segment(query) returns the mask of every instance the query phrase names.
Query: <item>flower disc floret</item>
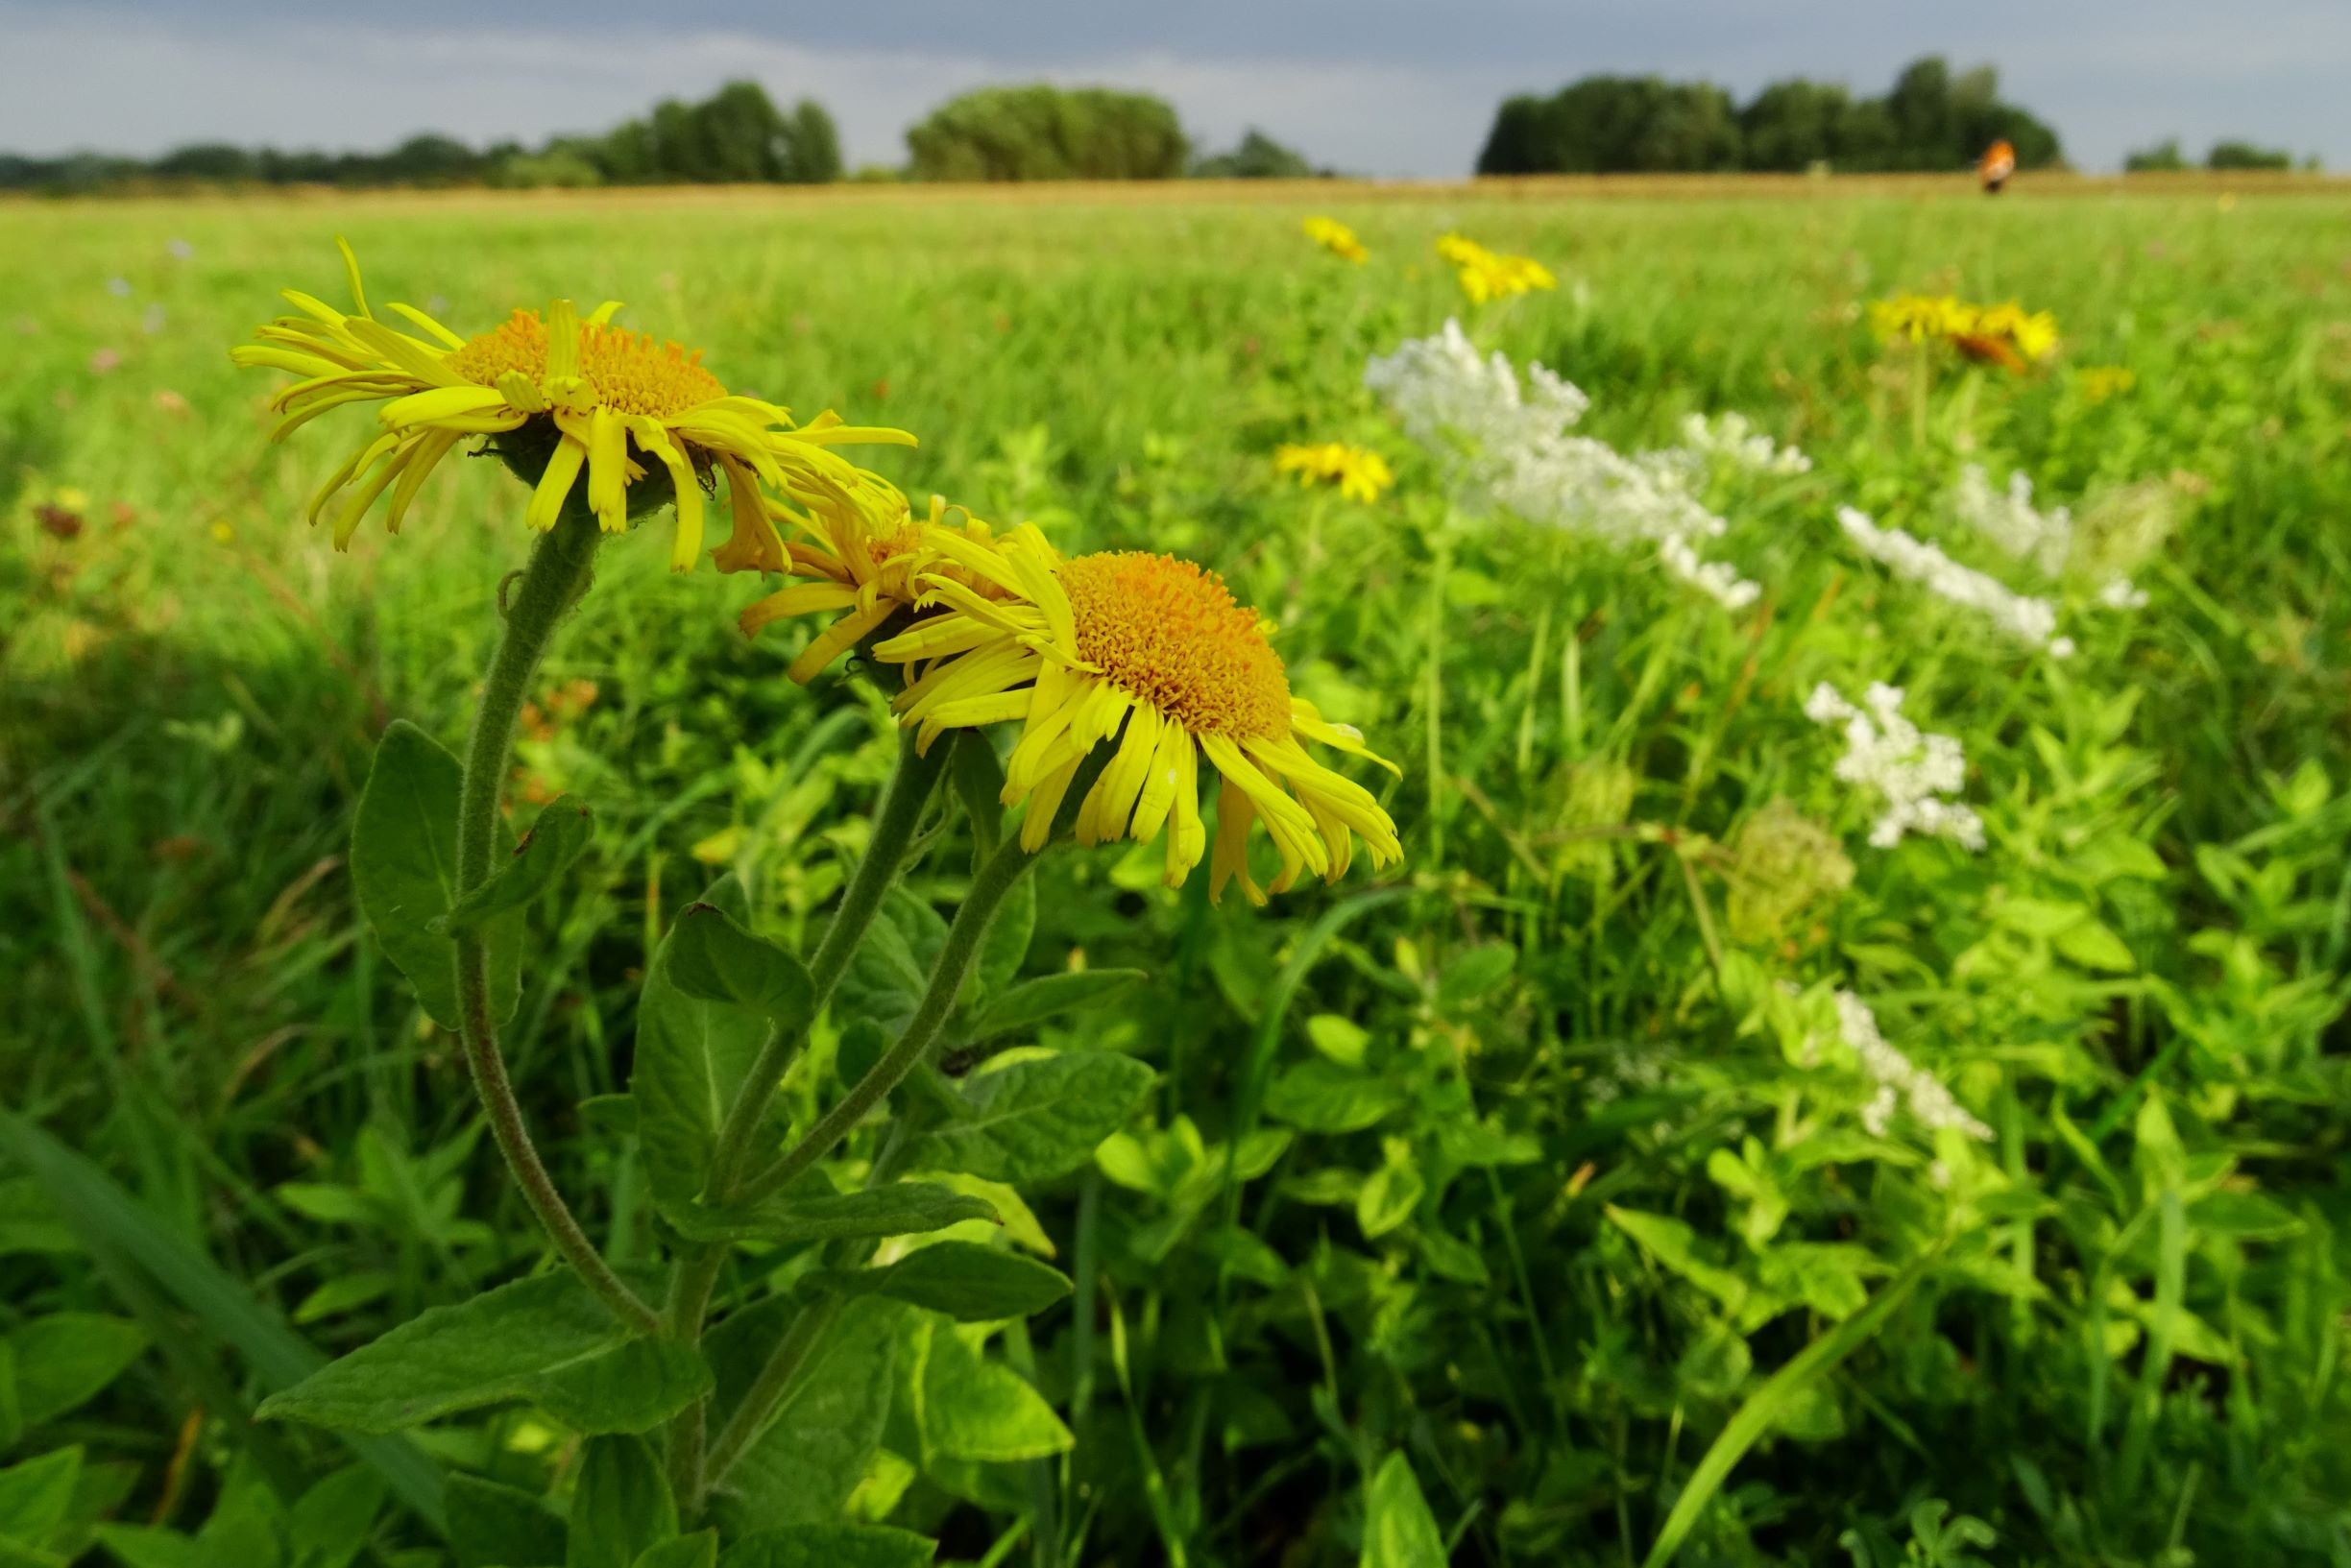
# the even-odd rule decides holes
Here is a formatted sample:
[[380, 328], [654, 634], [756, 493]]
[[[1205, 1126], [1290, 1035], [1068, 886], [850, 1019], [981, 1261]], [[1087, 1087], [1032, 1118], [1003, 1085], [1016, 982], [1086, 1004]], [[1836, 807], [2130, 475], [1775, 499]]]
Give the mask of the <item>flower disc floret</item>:
[[1116, 552], [1077, 557], [1054, 573], [1072, 607], [1079, 658], [1102, 670], [1103, 680], [1195, 733], [1239, 739], [1274, 737], [1287, 732], [1291, 716], [1291, 692], [1285, 672], [1255, 612], [1239, 606], [1220, 576], [1185, 560], [1138, 552]]

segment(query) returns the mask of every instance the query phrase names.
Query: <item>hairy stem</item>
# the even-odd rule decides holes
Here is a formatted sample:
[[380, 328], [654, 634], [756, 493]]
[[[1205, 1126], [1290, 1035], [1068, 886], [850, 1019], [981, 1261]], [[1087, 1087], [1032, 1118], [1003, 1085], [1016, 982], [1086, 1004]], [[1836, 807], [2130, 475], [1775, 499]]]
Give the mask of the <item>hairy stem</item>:
[[[506, 603], [504, 631], [486, 675], [464, 759], [456, 839], [456, 894], [461, 897], [488, 880], [497, 835], [500, 796], [519, 713], [540, 663], [560, 622], [589, 586], [599, 535], [593, 518], [569, 516], [538, 541]], [[465, 934], [455, 942], [462, 1035], [468, 1068], [498, 1147], [521, 1189], [554, 1244], [590, 1289], [631, 1327], [648, 1332], [659, 1324], [658, 1315], [619, 1279], [580, 1226], [543, 1163], [528, 1131], [497, 1039], [485, 944], [477, 934]]]
[[1000, 905], [1037, 858], [1014, 838], [983, 864], [947, 933], [927, 989], [902, 1036], [866, 1074], [787, 1152], [739, 1188], [739, 1198], [755, 1202], [780, 1190], [833, 1150], [858, 1122], [892, 1091], [933, 1044], [975, 960], [986, 929]]

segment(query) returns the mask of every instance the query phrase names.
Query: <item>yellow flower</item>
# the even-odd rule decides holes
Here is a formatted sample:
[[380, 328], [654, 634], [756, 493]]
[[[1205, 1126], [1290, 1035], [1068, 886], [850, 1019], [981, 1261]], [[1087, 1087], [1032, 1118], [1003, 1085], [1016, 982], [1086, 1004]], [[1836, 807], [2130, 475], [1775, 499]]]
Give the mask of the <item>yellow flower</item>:
[[1326, 217], [1316, 216], [1305, 219], [1301, 227], [1306, 236], [1334, 255], [1351, 262], [1363, 262], [1369, 253], [1349, 227]]
[[1458, 282], [1473, 304], [1557, 287], [1555, 277], [1542, 265], [1530, 257], [1494, 253], [1458, 233], [1448, 233], [1435, 242], [1438, 254], [1456, 268]]
[[677, 507], [671, 568], [689, 570], [700, 554], [705, 484], [725, 472], [740, 550], [748, 528], [764, 528], [762, 489], [820, 513], [869, 511], [884, 503], [873, 480], [829, 449], [836, 445], [877, 442], [912, 445], [906, 431], [847, 427], [830, 413], [801, 426], [779, 405], [730, 393], [692, 351], [609, 325], [619, 303], [607, 302], [582, 320], [570, 300], [555, 300], [544, 313], [520, 310], [487, 332], [464, 340], [426, 314], [400, 303], [386, 305], [424, 337], [389, 326], [369, 308], [353, 253], [340, 241], [357, 313], [347, 315], [296, 289], [283, 294], [301, 312], [257, 329], [258, 342], [231, 350], [237, 364], [285, 370], [302, 377], [271, 400], [286, 416], [272, 435], [279, 442], [317, 416], [354, 402], [379, 403], [379, 433], [350, 455], [318, 490], [308, 509], [312, 522], [350, 486], [357, 490], [334, 519], [334, 543], [345, 548], [364, 513], [389, 489], [388, 527], [396, 533], [428, 472], [461, 442], [478, 436], [535, 489], [526, 517], [535, 530], [551, 529], [585, 474], [585, 502], [607, 533], [671, 500]]
[[2082, 368], [2076, 374], [2075, 381], [2084, 401], [2094, 406], [2131, 391], [2136, 385], [2135, 373], [2124, 367], [2100, 366]]
[[739, 620], [747, 636], [783, 617], [839, 611], [841, 615], [796, 658], [787, 672], [791, 680], [805, 685], [839, 655], [881, 628], [897, 612], [913, 609], [927, 591], [921, 580], [929, 573], [952, 577], [976, 593], [1002, 596], [1003, 591], [987, 578], [975, 576], [940, 553], [940, 541], [952, 539], [982, 551], [993, 548], [992, 525], [933, 495], [928, 523], [912, 518], [902, 496], [891, 516], [878, 525], [862, 515], [823, 516], [797, 521], [806, 538], [779, 544], [774, 554], [733, 551], [733, 540], [714, 557], [721, 571], [780, 569], [810, 581], [794, 584], [750, 605]]
[[1273, 456], [1277, 471], [1297, 474], [1300, 484], [1307, 487], [1319, 482], [1338, 485], [1344, 495], [1369, 504], [1394, 483], [1394, 475], [1382, 457], [1369, 449], [1338, 442], [1309, 445], [1282, 445]]
[[1948, 295], [1929, 297], [1905, 293], [1873, 302], [1870, 308], [1872, 328], [1882, 341], [1945, 342], [1969, 359], [1996, 363], [2019, 373], [2054, 352], [2059, 338], [2056, 322], [2051, 312], [2027, 312], [2014, 301], [1997, 305], [1977, 305]]
[[1220, 578], [1186, 561], [1133, 551], [1062, 558], [1028, 524], [991, 548], [943, 536], [940, 551], [966, 573], [1002, 591], [994, 598], [945, 573], [925, 578], [943, 612], [875, 646], [876, 657], [919, 666], [897, 706], [926, 746], [943, 730], [1018, 720], [1024, 728], [1007, 762], [1005, 804], [1029, 803], [1022, 842], [1041, 849], [1081, 764], [1099, 745], [1115, 748], [1076, 815], [1079, 842], [1150, 841], [1165, 830], [1164, 881], [1176, 886], [1209, 851], [1199, 800], [1201, 757], [1222, 776], [1210, 897], [1236, 877], [1252, 904], [1266, 901], [1247, 863], [1249, 827], [1263, 819], [1283, 862], [1270, 890], [1284, 891], [1305, 871], [1335, 880], [1347, 870], [1358, 836], [1380, 866], [1402, 856], [1394, 823], [1366, 789], [1312, 759], [1299, 742], [1307, 738], [1381, 763], [1351, 728], [1333, 725], [1291, 691], [1284, 666], [1256, 613], [1237, 604]]

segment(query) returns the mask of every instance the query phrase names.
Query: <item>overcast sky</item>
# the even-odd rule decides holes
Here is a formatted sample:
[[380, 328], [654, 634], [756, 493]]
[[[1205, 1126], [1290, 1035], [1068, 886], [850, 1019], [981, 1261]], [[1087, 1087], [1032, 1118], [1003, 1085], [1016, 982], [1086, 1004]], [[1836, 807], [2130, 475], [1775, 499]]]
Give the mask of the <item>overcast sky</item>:
[[1253, 124], [1325, 164], [1374, 175], [1454, 176], [1468, 171], [1499, 98], [1602, 71], [1708, 78], [1743, 95], [1774, 78], [1804, 73], [1880, 93], [1903, 63], [1926, 52], [2000, 67], [2005, 94], [2054, 122], [2076, 164], [2111, 169], [2127, 149], [2176, 134], [2193, 154], [2218, 136], [2242, 136], [2351, 168], [2351, 3], [2330, 0], [1974, 0], [1968, 5], [1893, 0], [1193, 0], [1144, 5], [1106, 0], [0, 0], [0, 150], [45, 155], [81, 147], [148, 155], [192, 139], [369, 149], [430, 129], [477, 142], [602, 129], [668, 95], [700, 95], [732, 76], [755, 77], [780, 99], [814, 95], [836, 116], [851, 163], [902, 161], [904, 128], [940, 99], [982, 83], [1041, 80], [1149, 89], [1174, 101], [1197, 143], [1222, 149]]

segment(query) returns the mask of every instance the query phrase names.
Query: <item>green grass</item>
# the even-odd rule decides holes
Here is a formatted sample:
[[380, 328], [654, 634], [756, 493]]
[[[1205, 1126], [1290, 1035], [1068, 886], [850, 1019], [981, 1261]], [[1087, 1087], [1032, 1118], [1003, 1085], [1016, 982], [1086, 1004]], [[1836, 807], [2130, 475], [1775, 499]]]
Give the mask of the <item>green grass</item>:
[[[733, 387], [921, 435], [874, 465], [1005, 522], [1034, 517], [1068, 548], [1151, 547], [1198, 557], [1275, 618], [1296, 686], [1402, 767], [1384, 792], [1410, 856], [1377, 904], [1365, 872], [1254, 911], [1158, 888], [1149, 850], [1050, 862], [1028, 972], [1133, 964], [1151, 983], [1057, 1044], [1133, 1052], [1162, 1074], [1146, 1113], [1091, 1171], [1029, 1194], [1079, 1300], [1034, 1320], [1013, 1353], [1079, 1436], [1066, 1459], [915, 1477], [890, 1519], [941, 1535], [945, 1558], [1081, 1563], [1355, 1563], [1370, 1476], [1403, 1451], [1457, 1563], [1635, 1564], [1670, 1527], [1687, 1563], [1968, 1561], [1933, 1502], [1999, 1532], [1991, 1560], [2077, 1564], [2351, 1562], [2342, 974], [2351, 936], [2351, 268], [2343, 197], [2082, 196], [2063, 200], [1346, 201], [1373, 260], [1329, 264], [1297, 233], [1302, 205], [972, 200], [448, 200], [8, 205], [0, 253], [0, 1099], [109, 1172], [158, 1234], [202, 1252], [330, 1355], [529, 1266], [543, 1244], [484, 1144], [453, 1040], [430, 1028], [358, 923], [341, 858], [375, 736], [397, 715], [454, 741], [489, 649], [497, 579], [522, 561], [521, 494], [489, 462], [448, 464], [396, 540], [371, 522], [339, 557], [300, 512], [364, 418], [346, 413], [267, 447], [270, 377], [226, 360], [287, 284], [339, 301], [338, 231], [362, 256], [372, 296], [425, 304], [463, 331], [555, 295], [629, 301], [628, 323], [699, 346]], [[549, 671], [596, 694], [522, 751], [534, 785], [593, 800], [600, 827], [567, 897], [539, 911], [510, 1057], [555, 1163], [618, 1262], [659, 1244], [632, 1150], [579, 1108], [626, 1088], [636, 991], [651, 940], [718, 869], [742, 872], [763, 929], [798, 942], [836, 888], [893, 749], [878, 702], [836, 675], [801, 691], [781, 675], [803, 632], [734, 633], [754, 582], [666, 572], [664, 525], [612, 547]], [[1759, 610], [1729, 616], [1634, 557], [1447, 507], [1445, 482], [1360, 389], [1362, 362], [1462, 308], [1429, 244], [1452, 227], [1549, 262], [1563, 285], [1475, 323], [1484, 343], [1558, 369], [1594, 397], [1586, 428], [1626, 447], [1669, 444], [1684, 412], [1738, 409], [1814, 456], [1811, 475], [1729, 492], [1723, 555], [1768, 588]], [[0, 1409], [0, 1466], [80, 1444], [92, 1506], [189, 1530], [234, 1513], [260, 1474], [291, 1493], [350, 1459], [315, 1433], [242, 1426], [272, 1382], [252, 1327], [57, 1230], [29, 1173], [0, 1162], [0, 1335], [65, 1311], [129, 1315], [167, 1347], [20, 1435]], [[2075, 660], [2036, 658], [1853, 554], [1831, 519], [1847, 500], [1991, 566], [1935, 505], [1962, 460], [2030, 472], [2044, 501], [2179, 474], [2180, 516], [2128, 615], [2071, 607]], [[1926, 727], [1961, 737], [1992, 849], [1871, 848], [1805, 692], [1895, 682]], [[1874, 296], [1943, 288], [2055, 311], [2061, 365], [2024, 380], [1946, 374], [1915, 444], [1907, 381], [1860, 323]], [[1861, 1136], [1862, 1079], [1804, 1050], [1841, 985], [1995, 1130], [1991, 1144]], [[1765, 932], [1726, 922], [1738, 829], [1778, 796], [1839, 835], [1853, 887]], [[426, 1437], [443, 1463], [542, 1490], [572, 1462], [563, 1436], [516, 1411]], [[1273, 446], [1327, 438], [1379, 446], [1401, 482], [1370, 509], [1277, 482]], [[1378, 1116], [1315, 1131], [1318, 1077], [1360, 1072]], [[419, 1516], [386, 1506], [368, 1543], [387, 1562], [428, 1546]], [[916, 888], [951, 905], [966, 861], [950, 846], [918, 868]], [[2093, 407], [2071, 370], [2125, 366], [2136, 388]], [[2119, 938], [2127, 968], [2054, 929], [2049, 908]], [[87, 493], [78, 538], [42, 530], [60, 486]], [[1392, 1229], [1357, 1211], [1373, 1184], [1418, 1198]], [[804, 1117], [835, 1088], [812, 1069], [786, 1089]], [[863, 1495], [879, 1511], [907, 1468], [882, 1462]]]

